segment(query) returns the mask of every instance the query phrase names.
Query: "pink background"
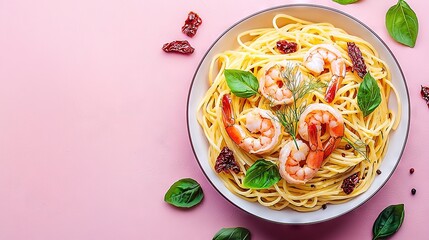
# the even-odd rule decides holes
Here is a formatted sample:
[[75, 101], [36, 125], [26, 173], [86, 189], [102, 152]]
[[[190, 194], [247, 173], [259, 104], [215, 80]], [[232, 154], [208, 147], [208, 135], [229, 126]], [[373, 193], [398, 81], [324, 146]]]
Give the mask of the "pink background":
[[[406, 214], [403, 226], [392, 239], [423, 239], [429, 235], [426, 218], [429, 212], [427, 182], [429, 148], [425, 139], [428, 135], [429, 110], [420, 96], [420, 85], [429, 85], [427, 59], [429, 51], [429, 20], [426, 1], [407, 0], [419, 17], [420, 31], [416, 47], [412, 49], [394, 42], [387, 34], [384, 21], [386, 12], [397, 0], [362, 0], [357, 4], [343, 6], [329, 0], [311, 1], [291, 1], [221, 0], [217, 1], [115, 0], [38, 0], [0, 1], [0, 239], [24, 240], [85, 239], [211, 239], [220, 228], [240, 226], [248, 228], [256, 239], [370, 239], [372, 225], [379, 212], [390, 204], [405, 203]], [[209, 46], [228, 26], [253, 13], [270, 7], [290, 3], [315, 3], [336, 8], [352, 15], [367, 24], [383, 39], [395, 54], [404, 72], [410, 92], [412, 116], [409, 138], [403, 157], [395, 173], [382, 190], [361, 207], [339, 218], [319, 224], [304, 226], [287, 226], [263, 221], [240, 210], [221, 197], [204, 176], [193, 155], [187, 133], [185, 112], [187, 96], [194, 71]], [[164, 194], [172, 183], [183, 177], [195, 178], [202, 185], [205, 195], [202, 204], [190, 210], [178, 210], [162, 201]], [[167, 54], [160, 50], [163, 44], [176, 39], [188, 39], [197, 50], [190, 56]], [[195, 37], [191, 39], [181, 33], [181, 27], [190, 9], [202, 15], [203, 24]], [[418, 191], [414, 197], [409, 192], [414, 186]], [[412, 176], [408, 171], [412, 166], [417, 170]]]

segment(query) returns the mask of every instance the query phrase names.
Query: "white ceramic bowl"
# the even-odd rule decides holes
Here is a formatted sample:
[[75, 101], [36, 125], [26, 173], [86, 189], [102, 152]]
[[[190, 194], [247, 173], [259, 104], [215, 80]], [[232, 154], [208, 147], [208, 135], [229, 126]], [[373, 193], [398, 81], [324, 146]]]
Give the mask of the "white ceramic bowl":
[[[368, 200], [385, 184], [392, 174], [400, 160], [407, 139], [410, 120], [409, 97], [404, 77], [399, 65], [392, 53], [383, 41], [366, 25], [351, 16], [337, 10], [321, 6], [300, 4], [298, 5], [287, 5], [273, 8], [256, 13], [238, 22], [224, 32], [213, 44], [203, 58], [194, 76], [188, 97], [187, 116], [188, 130], [194, 153], [201, 168], [214, 187], [228, 200], [236, 206], [253, 215], [273, 222], [295, 224], [305, 224], [325, 221], [337, 217], [354, 209]], [[282, 13], [314, 22], [328, 22], [345, 30], [350, 34], [361, 37], [373, 45], [379, 52], [381, 59], [385, 60], [391, 69], [392, 81], [396, 87], [402, 100], [401, 122], [397, 130], [391, 133], [389, 146], [380, 168], [383, 174], [377, 176], [369, 189], [364, 193], [346, 203], [335, 205], [329, 205], [328, 209], [304, 213], [288, 209], [278, 211], [272, 210], [257, 203], [249, 202], [238, 197], [228, 190], [209, 165], [207, 157], [208, 143], [197, 121], [197, 107], [209, 86], [207, 79], [210, 61], [215, 54], [223, 51], [237, 48], [236, 36], [246, 30], [264, 27], [271, 27], [273, 16]], [[392, 95], [389, 101], [389, 107], [397, 112], [397, 101]]]

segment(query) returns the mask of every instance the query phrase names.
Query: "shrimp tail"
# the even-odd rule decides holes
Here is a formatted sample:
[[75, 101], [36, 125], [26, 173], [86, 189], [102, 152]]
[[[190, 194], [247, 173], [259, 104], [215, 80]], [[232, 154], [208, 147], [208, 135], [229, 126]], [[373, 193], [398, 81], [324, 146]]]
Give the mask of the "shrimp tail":
[[343, 77], [335, 75], [331, 78], [331, 81], [329, 82], [325, 96], [325, 100], [329, 103], [331, 103], [334, 99], [337, 91], [339, 87]]
[[328, 85], [327, 90], [325, 96], [325, 100], [329, 103], [330, 103], [334, 100], [336, 93], [340, 86], [340, 85], [346, 74], [346, 67], [344, 61], [344, 60], [339, 58], [339, 59], [334, 60], [331, 64], [331, 71], [333, 75]]
[[222, 99], [222, 119], [225, 126], [225, 127], [229, 127], [234, 125], [235, 124], [235, 120], [233, 115], [233, 111], [231, 103], [232, 102], [231, 98], [229, 94], [225, 94]]
[[326, 144], [324, 148], [324, 157], [322, 158], [326, 159], [333, 151], [338, 145], [341, 141], [341, 137], [331, 137]]
[[237, 127], [235, 124], [235, 120], [233, 114], [233, 109], [231, 103], [232, 102], [231, 98], [229, 94], [225, 94], [222, 99], [222, 118], [225, 128], [226, 131], [229, 136], [236, 144], [240, 145], [245, 137], [245, 134], [242, 129]]
[[315, 169], [319, 169], [324, 159], [324, 153], [321, 140], [320, 137], [321, 132], [317, 129], [317, 125], [313, 124], [309, 124], [311, 125], [308, 125], [308, 131], [310, 150], [309, 154], [307, 158], [307, 163], [310, 168]]

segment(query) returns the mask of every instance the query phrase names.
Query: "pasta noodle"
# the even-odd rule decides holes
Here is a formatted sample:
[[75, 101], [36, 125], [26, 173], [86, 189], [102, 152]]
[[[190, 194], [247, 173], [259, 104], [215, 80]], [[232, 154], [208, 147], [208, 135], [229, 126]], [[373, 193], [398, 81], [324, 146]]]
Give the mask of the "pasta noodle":
[[[389, 133], [398, 126], [400, 113], [396, 114], [388, 108], [389, 97], [392, 92], [398, 102], [398, 109], [401, 105], [400, 99], [392, 83], [389, 68], [383, 60], [379, 58], [376, 49], [363, 39], [348, 34], [343, 30], [328, 23], [313, 23], [284, 14], [278, 14], [273, 19], [273, 27], [249, 30], [237, 35], [238, 48], [220, 53], [214, 57], [210, 66], [208, 80], [210, 86], [198, 108], [198, 121], [204, 132], [209, 143], [208, 158], [213, 169], [218, 155], [225, 145], [232, 150], [240, 170], [238, 174], [231, 171], [218, 173], [219, 177], [230, 191], [244, 199], [278, 210], [288, 208], [303, 212], [317, 210], [325, 204], [341, 204], [365, 192], [370, 186], [377, 174], [376, 172], [386, 152], [389, 141]], [[347, 66], [353, 66], [347, 51], [347, 42], [353, 42], [360, 48], [368, 71], [376, 81], [381, 91], [381, 103], [370, 116], [364, 117], [357, 103], [356, 96], [362, 79], [351, 71], [347, 71], [334, 100], [330, 105], [341, 113], [345, 125], [344, 137], [353, 141], [359, 140], [366, 144], [366, 150], [369, 161], [354, 149], [346, 147], [348, 141], [342, 140], [330, 156], [326, 158], [314, 177], [304, 184], [291, 184], [282, 179], [270, 188], [257, 190], [243, 187], [243, 181], [247, 169], [259, 159], [263, 158], [279, 165], [279, 151], [293, 138], [282, 129], [279, 143], [266, 154], [250, 154], [242, 149], [229, 138], [222, 121], [221, 98], [230, 91], [223, 74], [225, 69], [238, 69], [252, 72], [256, 76], [265, 64], [275, 61], [288, 60], [302, 63], [304, 55], [312, 46], [324, 43], [334, 44], [341, 52]], [[231, 96], [236, 120], [243, 125], [245, 121], [243, 116], [253, 108], [273, 110], [269, 99], [257, 94], [247, 99]], [[276, 43], [279, 39], [297, 43], [298, 51], [288, 54], [280, 54], [276, 49]], [[360, 180], [352, 192], [347, 195], [341, 187], [343, 180], [357, 172]], [[306, 95], [302, 101], [309, 103], [327, 103], [324, 99], [324, 91], [313, 91]], [[327, 71], [316, 77], [327, 84], [333, 75]], [[321, 138], [325, 141], [329, 136], [325, 132]], [[299, 70], [309, 73], [302, 65]]]

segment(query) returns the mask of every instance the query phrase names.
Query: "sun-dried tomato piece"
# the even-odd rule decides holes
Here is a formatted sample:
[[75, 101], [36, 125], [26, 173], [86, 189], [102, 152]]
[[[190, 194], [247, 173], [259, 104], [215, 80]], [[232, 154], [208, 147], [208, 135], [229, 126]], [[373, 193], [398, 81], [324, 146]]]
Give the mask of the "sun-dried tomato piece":
[[170, 53], [170, 52], [174, 52], [184, 54], [192, 54], [194, 51], [194, 49], [187, 40], [183, 40], [185, 41], [175, 41], [168, 43], [164, 44], [162, 48], [164, 51]]
[[186, 34], [187, 36], [192, 37], [196, 34], [197, 31], [199, 26], [202, 24], [202, 20], [197, 13], [191, 11], [191, 12], [188, 13], [188, 16], [183, 26], [182, 27], [182, 32]]
[[429, 108], [429, 87], [423, 86], [421, 86], [421, 95], [426, 102], [426, 103], [428, 106]]
[[235, 160], [233, 153], [228, 147], [224, 147], [217, 158], [215, 165], [215, 169], [217, 173], [219, 173], [223, 171], [226, 172], [228, 172], [228, 170], [231, 170], [237, 174], [241, 171], [240, 170]]
[[354, 189], [359, 181], [358, 173], [354, 173], [354, 174], [350, 176], [343, 180], [342, 186], [341, 187], [346, 194], [350, 194]]
[[278, 42], [277, 40], [276, 46], [280, 53], [285, 54], [287, 54], [292, 53], [297, 51], [297, 43], [293, 42], [289, 42], [285, 40], [279, 40]]
[[363, 78], [367, 72], [365, 63], [361, 52], [359, 48], [355, 43], [351, 42], [347, 42], [348, 54], [351, 59], [353, 66], [353, 70], [356, 71], [359, 76], [359, 77]]

